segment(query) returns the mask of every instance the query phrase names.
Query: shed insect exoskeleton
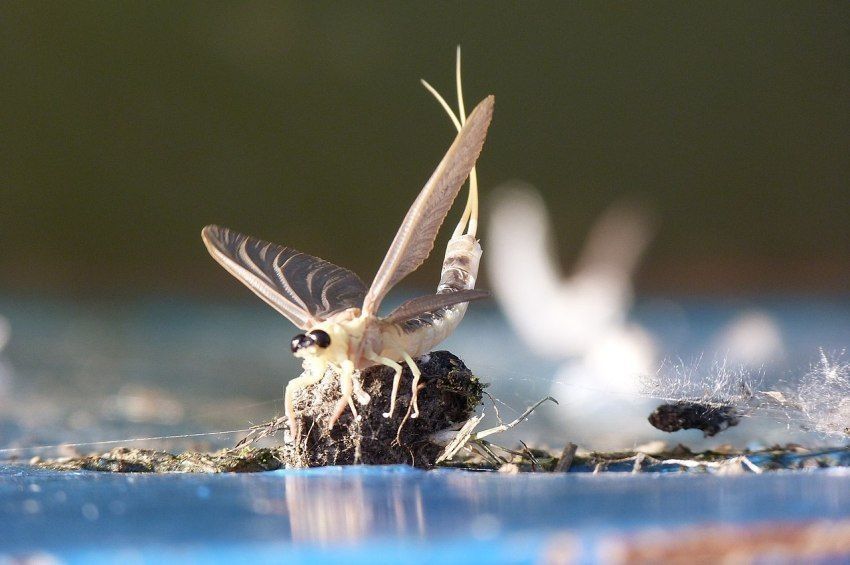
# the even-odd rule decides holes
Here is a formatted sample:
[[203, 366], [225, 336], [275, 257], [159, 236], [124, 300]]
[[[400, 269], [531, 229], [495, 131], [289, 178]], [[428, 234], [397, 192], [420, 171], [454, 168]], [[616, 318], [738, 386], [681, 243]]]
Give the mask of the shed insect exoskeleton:
[[[488, 95], [464, 120], [458, 59], [458, 94], [461, 120], [457, 118], [445, 102], [429, 87], [450, 115], [459, 131], [453, 143], [407, 213], [369, 289], [352, 271], [293, 249], [237, 233], [227, 228], [212, 225], [203, 228], [202, 237], [210, 253], [229, 272], [270, 305], [305, 332], [292, 338], [291, 349], [295, 356], [303, 359], [304, 375], [290, 381], [285, 390], [285, 408], [291, 430], [295, 433], [295, 416], [292, 404], [294, 392], [318, 382], [329, 367], [339, 376], [342, 395], [328, 427], [333, 425], [348, 405], [357, 418], [353, 398], [355, 372], [374, 365], [387, 365], [395, 370], [390, 405], [384, 417], [393, 416], [403, 362], [413, 373], [411, 417], [418, 416], [417, 395], [420, 372], [414, 360], [448, 337], [462, 319], [468, 302], [489, 296], [487, 292], [474, 289], [482, 249], [474, 236], [477, 225], [477, 188], [473, 169], [483, 145], [493, 112], [494, 98]], [[429, 255], [440, 227], [467, 177], [470, 181], [470, 194], [464, 214], [447, 246], [440, 283], [436, 294], [408, 300], [385, 317], [378, 317], [379, 306], [389, 290], [421, 265]]]

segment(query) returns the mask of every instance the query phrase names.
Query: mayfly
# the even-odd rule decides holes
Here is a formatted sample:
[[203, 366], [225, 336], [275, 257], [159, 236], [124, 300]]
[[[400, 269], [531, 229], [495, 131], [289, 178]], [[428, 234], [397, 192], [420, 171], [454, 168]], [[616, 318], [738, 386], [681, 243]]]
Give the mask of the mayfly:
[[[478, 216], [477, 183], [474, 166], [481, 151], [492, 116], [494, 101], [492, 94], [481, 101], [467, 118], [464, 110], [460, 82], [460, 55], [458, 51], [457, 76], [459, 112], [456, 116], [443, 98], [427, 83], [423, 83], [437, 98], [449, 115], [458, 131], [456, 138], [407, 213], [370, 287], [351, 271], [296, 250], [241, 234], [227, 228], [211, 225], [203, 228], [202, 237], [211, 255], [230, 273], [303, 331], [291, 340], [292, 353], [303, 360], [304, 374], [290, 381], [285, 390], [285, 409], [291, 431], [295, 434], [294, 393], [319, 382], [329, 368], [340, 377], [341, 398], [329, 423], [331, 428], [348, 405], [356, 419], [358, 414], [353, 400], [356, 372], [374, 365], [387, 365], [395, 370], [389, 408], [383, 415], [389, 418], [394, 412], [404, 362], [413, 374], [410, 418], [418, 417], [417, 391], [421, 374], [414, 360], [450, 335], [464, 316], [468, 302], [489, 296], [487, 292], [474, 289], [482, 250], [475, 236]], [[389, 290], [423, 263], [433, 248], [436, 236], [467, 176], [470, 180], [470, 193], [465, 211], [447, 246], [437, 293], [408, 300], [383, 318], [378, 315], [379, 306]], [[362, 404], [368, 401], [368, 396], [363, 393], [357, 395]]]

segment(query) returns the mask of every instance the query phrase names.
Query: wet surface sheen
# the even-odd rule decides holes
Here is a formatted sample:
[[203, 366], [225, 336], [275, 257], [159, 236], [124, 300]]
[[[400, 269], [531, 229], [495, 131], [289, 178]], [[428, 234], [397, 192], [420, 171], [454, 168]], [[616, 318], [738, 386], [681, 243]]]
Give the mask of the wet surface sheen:
[[541, 555], [554, 535], [568, 531], [585, 541], [606, 533], [711, 523], [803, 522], [818, 519], [840, 519], [850, 516], [850, 475], [841, 469], [739, 476], [628, 474], [590, 475], [504, 475], [447, 470], [424, 472], [402, 467], [360, 467], [250, 474], [192, 475], [105, 474], [90, 472], [59, 473], [9, 466], [0, 468], [0, 546], [5, 554], [53, 553], [69, 559], [110, 558], [124, 554], [153, 559], [186, 556], [226, 560], [230, 552], [258, 558], [271, 551], [279, 558], [313, 559], [321, 549], [326, 558], [337, 550], [356, 560], [383, 555], [410, 562], [449, 550], [454, 556], [490, 556], [507, 561], [531, 559]]

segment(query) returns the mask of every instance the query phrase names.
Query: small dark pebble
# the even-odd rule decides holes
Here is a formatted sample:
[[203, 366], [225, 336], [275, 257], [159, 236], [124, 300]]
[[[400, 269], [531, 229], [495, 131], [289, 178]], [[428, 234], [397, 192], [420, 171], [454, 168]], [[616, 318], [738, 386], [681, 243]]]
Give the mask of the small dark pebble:
[[740, 419], [740, 414], [734, 406], [709, 404], [691, 401], [680, 401], [672, 403], [664, 404], [656, 408], [648, 417], [649, 423], [658, 429], [667, 432], [673, 432], [686, 429], [698, 429], [703, 431], [705, 437], [711, 437], [722, 431], [739, 423]]

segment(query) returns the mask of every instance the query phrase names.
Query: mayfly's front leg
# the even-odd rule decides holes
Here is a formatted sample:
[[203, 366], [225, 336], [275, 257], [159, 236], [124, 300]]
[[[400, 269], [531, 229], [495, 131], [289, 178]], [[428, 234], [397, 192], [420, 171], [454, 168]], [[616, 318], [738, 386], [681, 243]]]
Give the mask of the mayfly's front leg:
[[286, 385], [284, 402], [285, 406], [285, 413], [288, 419], [290, 430], [293, 440], [295, 439], [296, 427], [293, 401], [293, 397], [295, 393], [319, 382], [323, 377], [327, 369], [327, 364], [321, 365], [310, 365], [309, 371], [304, 375], [293, 379]]
[[353, 382], [354, 364], [349, 360], [344, 360], [340, 366], [341, 369], [339, 377], [340, 381], [341, 397], [337, 404], [335, 411], [328, 424], [329, 429], [333, 429], [335, 424], [344, 411], [347, 405], [351, 410], [356, 421], [359, 417], [352, 397], [353, 389]]
[[411, 401], [412, 409], [411, 418], [416, 418], [419, 416], [418, 401], [418, 386], [421, 375], [421, 371], [408, 353], [402, 352], [404, 360], [410, 369], [413, 375], [412, 384], [412, 392]]
[[383, 417], [387, 418], [391, 418], [394, 413], [398, 389], [403, 369], [401, 365], [389, 358], [378, 355], [370, 351], [366, 356], [370, 361], [390, 367], [395, 370], [392, 387], [389, 412], [383, 412]]

